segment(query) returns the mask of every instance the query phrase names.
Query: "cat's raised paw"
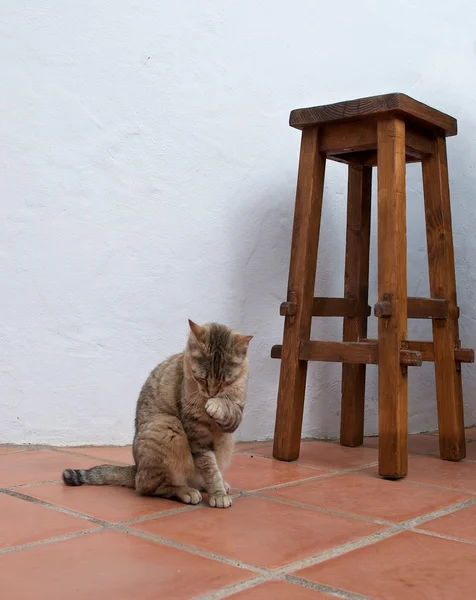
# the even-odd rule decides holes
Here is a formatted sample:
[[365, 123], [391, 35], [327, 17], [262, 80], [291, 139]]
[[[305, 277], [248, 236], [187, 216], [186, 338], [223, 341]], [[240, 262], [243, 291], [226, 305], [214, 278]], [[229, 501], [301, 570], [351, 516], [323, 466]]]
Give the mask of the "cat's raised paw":
[[202, 499], [201, 493], [197, 489], [184, 487], [177, 491], [177, 497], [184, 503], [188, 504], [195, 505], [200, 503]]
[[205, 410], [210, 417], [218, 421], [222, 420], [224, 416], [224, 407], [222, 406], [220, 401], [215, 398], [210, 398], [207, 402], [205, 406]]
[[232, 497], [227, 494], [222, 494], [221, 493], [210, 496], [209, 503], [211, 507], [222, 508], [226, 508], [231, 507], [232, 503]]

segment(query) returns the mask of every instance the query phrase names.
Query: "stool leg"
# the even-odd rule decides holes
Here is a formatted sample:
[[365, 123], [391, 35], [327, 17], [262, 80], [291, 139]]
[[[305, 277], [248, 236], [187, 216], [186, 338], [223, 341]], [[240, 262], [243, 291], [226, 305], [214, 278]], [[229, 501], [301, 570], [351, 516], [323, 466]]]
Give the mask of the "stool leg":
[[[368, 289], [371, 199], [372, 167], [366, 167], [349, 165], [347, 213], [346, 251], [345, 268], [344, 297], [357, 299], [357, 314], [352, 317], [344, 317], [343, 341], [354, 342], [367, 336]], [[340, 441], [341, 445], [355, 447], [363, 444], [366, 365], [343, 363], [342, 368], [342, 395]]]
[[465, 441], [463, 400], [460, 368], [454, 359], [455, 344], [459, 343], [458, 318], [454, 256], [446, 148], [445, 138], [437, 138], [434, 142], [434, 154], [423, 161], [423, 181], [431, 298], [447, 298], [449, 305], [448, 319], [433, 319], [433, 337], [440, 448], [441, 459], [460, 460], [466, 456]]
[[301, 340], [308, 341], [310, 336], [319, 233], [320, 227], [325, 167], [325, 156], [319, 152], [319, 135], [318, 128], [304, 129], [302, 135], [295, 208], [288, 286], [288, 302], [293, 304], [295, 311], [285, 317], [274, 441], [273, 457], [288, 461], [295, 460], [299, 457], [307, 368], [307, 362], [298, 360], [299, 345]]
[[406, 227], [405, 152], [405, 123], [397, 118], [390, 118], [378, 122], [378, 301], [390, 301], [392, 308], [392, 316], [379, 319], [378, 327], [379, 379], [379, 472], [381, 476], [394, 479], [404, 477], [407, 473], [408, 390], [407, 367], [400, 365], [400, 353], [402, 342], [407, 339]]

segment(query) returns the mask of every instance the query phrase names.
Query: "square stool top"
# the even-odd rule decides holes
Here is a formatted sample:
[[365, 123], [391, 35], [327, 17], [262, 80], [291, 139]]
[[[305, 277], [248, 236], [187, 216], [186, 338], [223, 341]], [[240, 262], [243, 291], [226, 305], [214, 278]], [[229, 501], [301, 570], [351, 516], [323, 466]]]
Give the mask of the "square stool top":
[[300, 129], [320, 124], [339, 122], [354, 121], [367, 118], [377, 118], [394, 114], [425, 128], [433, 130], [446, 136], [453, 136], [457, 134], [457, 121], [452, 117], [401, 93], [393, 93], [384, 95], [368, 97], [321, 106], [293, 110], [290, 115], [290, 126]]

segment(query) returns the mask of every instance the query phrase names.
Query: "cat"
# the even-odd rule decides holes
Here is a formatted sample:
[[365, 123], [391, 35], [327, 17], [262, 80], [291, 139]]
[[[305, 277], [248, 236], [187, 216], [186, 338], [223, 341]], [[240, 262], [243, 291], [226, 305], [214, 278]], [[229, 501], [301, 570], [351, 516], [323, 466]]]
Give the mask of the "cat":
[[64, 483], [71, 486], [86, 485], [116, 485], [134, 488], [140, 495], [152, 495], [177, 499], [187, 504], [197, 504], [202, 501], [201, 491], [207, 491], [210, 507], [227, 508], [231, 506], [230, 486], [224, 481], [222, 474], [230, 462], [233, 451], [233, 433], [241, 423], [246, 399], [248, 374], [248, 346], [253, 336], [242, 335], [223, 325], [212, 323], [201, 326], [189, 320], [190, 331], [185, 351], [172, 356], [157, 366], [151, 373], [143, 386], [137, 403], [133, 446], [134, 466], [100, 465], [87, 470], [67, 469], [63, 472]]

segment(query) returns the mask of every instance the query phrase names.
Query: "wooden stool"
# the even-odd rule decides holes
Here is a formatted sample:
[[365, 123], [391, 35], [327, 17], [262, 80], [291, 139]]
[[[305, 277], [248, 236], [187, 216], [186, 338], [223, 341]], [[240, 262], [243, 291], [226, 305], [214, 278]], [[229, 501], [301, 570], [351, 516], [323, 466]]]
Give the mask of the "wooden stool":
[[[287, 298], [281, 306], [280, 315], [285, 316], [283, 345], [273, 347], [271, 357], [281, 359], [281, 364], [273, 455], [277, 459], [291, 461], [299, 457], [307, 365], [307, 360], [343, 362], [342, 376], [341, 445], [358, 446], [363, 443], [366, 364], [379, 364], [379, 472], [382, 477], [401, 478], [407, 474], [407, 366], [420, 366], [423, 361], [433, 361], [435, 365], [440, 451], [441, 458], [456, 461], [466, 457], [461, 372], [461, 362], [474, 362], [474, 352], [460, 347], [449, 189], [445, 137], [457, 134], [457, 120], [403, 94], [390, 94], [323, 106], [291, 111], [290, 125], [302, 131]], [[313, 297], [315, 280], [326, 158], [349, 164], [344, 298]], [[406, 203], [405, 176], [407, 162], [422, 162], [422, 167], [431, 299], [407, 297]], [[373, 312], [378, 318], [378, 340], [367, 339], [370, 220], [372, 166], [378, 166], [378, 300]], [[312, 316], [344, 317], [343, 342], [309, 341]], [[407, 318], [432, 319], [433, 342], [407, 340]]]

